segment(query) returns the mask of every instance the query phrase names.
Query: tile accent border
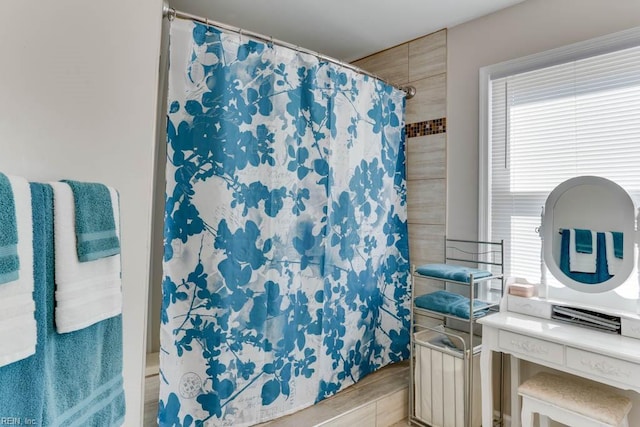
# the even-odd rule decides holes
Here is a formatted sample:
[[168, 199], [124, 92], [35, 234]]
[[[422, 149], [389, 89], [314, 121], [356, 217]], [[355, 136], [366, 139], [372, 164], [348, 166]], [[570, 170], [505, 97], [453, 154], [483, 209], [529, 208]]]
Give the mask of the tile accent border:
[[407, 138], [417, 137], [429, 135], [433, 135], [442, 133], [446, 133], [446, 117], [442, 118], [424, 121], [423, 122], [411, 123], [405, 125], [405, 133]]

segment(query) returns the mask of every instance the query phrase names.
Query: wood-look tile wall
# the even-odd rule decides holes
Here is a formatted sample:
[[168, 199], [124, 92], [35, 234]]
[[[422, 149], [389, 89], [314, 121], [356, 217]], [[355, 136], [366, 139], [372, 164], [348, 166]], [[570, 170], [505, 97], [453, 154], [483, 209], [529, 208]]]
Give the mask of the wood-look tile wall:
[[[407, 127], [407, 197], [409, 232], [410, 262], [417, 265], [432, 262], [443, 262], [444, 252], [444, 239], [446, 224], [446, 38], [446, 29], [428, 35], [356, 61], [354, 65], [373, 73], [396, 85], [413, 85], [417, 90], [416, 96], [407, 101], [405, 119]], [[418, 292], [430, 287], [427, 281], [418, 281], [415, 285]]]

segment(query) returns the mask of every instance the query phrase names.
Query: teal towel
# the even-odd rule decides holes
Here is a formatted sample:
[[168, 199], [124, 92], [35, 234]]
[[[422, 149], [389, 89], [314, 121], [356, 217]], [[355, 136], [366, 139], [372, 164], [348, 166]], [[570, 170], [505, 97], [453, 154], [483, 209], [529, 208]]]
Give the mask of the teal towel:
[[46, 260], [47, 313], [47, 342], [48, 346], [45, 358], [45, 398], [43, 416], [43, 425], [50, 426], [113, 427], [123, 425], [125, 413], [125, 401], [122, 372], [122, 316], [116, 316], [72, 333], [58, 334], [54, 327], [55, 315], [54, 309], [55, 301], [54, 268], [55, 264], [53, 234], [53, 192], [51, 186], [46, 185], [47, 236], [45, 241], [34, 247], [46, 248], [46, 252], [40, 249], [38, 255]]
[[31, 184], [34, 230], [34, 267], [36, 314], [38, 337], [36, 355], [0, 368], [0, 420], [19, 425], [77, 427], [114, 427], [123, 425], [125, 413], [125, 400], [122, 375], [122, 317], [117, 316], [72, 333], [57, 334], [54, 325], [54, 304], [53, 194], [51, 187], [45, 184]]
[[18, 237], [16, 221], [15, 204], [12, 188], [9, 180], [4, 174], [0, 173], [0, 284], [14, 281], [19, 278], [19, 260], [17, 250]]
[[447, 264], [426, 264], [417, 267], [416, 272], [422, 275], [435, 277], [448, 280], [469, 283], [471, 273], [475, 279], [492, 276], [491, 271]]
[[74, 195], [75, 218], [78, 257], [80, 262], [86, 262], [118, 254], [120, 253], [120, 245], [116, 230], [110, 191], [105, 185], [97, 183], [89, 183], [65, 180], [70, 186]]
[[614, 255], [616, 258], [623, 259], [623, 233], [621, 232], [612, 232], [614, 251]]
[[[15, 425], [26, 425], [43, 426], [42, 417], [44, 407], [44, 389], [45, 356], [47, 340], [47, 303], [46, 268], [44, 257], [45, 251], [44, 246], [47, 234], [52, 236], [51, 224], [52, 211], [46, 211], [42, 190], [42, 185], [31, 184], [34, 252], [34, 288], [33, 297], [36, 307], [35, 316], [37, 327], [37, 333], [36, 354], [0, 368], [0, 420], [9, 420]], [[48, 224], [49, 230], [45, 230]]]
[[[469, 319], [470, 315], [470, 306], [469, 299], [461, 295], [446, 291], [442, 290], [416, 297], [414, 303], [417, 307], [445, 314], [453, 315], [462, 318]], [[474, 300], [473, 305], [474, 317], [482, 317], [488, 313], [488, 308], [491, 304], [478, 300]]]
[[575, 229], [575, 238], [576, 252], [581, 253], [591, 254], [593, 252], [592, 243], [592, 234], [591, 230], [579, 229]]

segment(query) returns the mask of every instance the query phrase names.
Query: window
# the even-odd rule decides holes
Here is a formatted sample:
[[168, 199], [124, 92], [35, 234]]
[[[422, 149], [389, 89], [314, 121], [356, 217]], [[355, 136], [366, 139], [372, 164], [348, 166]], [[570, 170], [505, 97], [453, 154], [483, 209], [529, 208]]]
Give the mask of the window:
[[[640, 31], [635, 29], [589, 42], [486, 68], [481, 71], [481, 150], [480, 227], [482, 239], [505, 241], [505, 275], [523, 277], [534, 282], [540, 281], [540, 238], [535, 229], [540, 225], [542, 208], [549, 193], [560, 183], [572, 177], [583, 175], [597, 175], [613, 180], [629, 192], [638, 208], [640, 199]], [[553, 286], [553, 278], [547, 274], [547, 282]]]

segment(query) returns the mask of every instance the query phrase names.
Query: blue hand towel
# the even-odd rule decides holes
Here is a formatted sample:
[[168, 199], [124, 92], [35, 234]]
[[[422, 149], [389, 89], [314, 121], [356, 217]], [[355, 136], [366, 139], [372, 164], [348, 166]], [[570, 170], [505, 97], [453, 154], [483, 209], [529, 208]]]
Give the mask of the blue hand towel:
[[[416, 297], [413, 303], [418, 307], [445, 314], [450, 314], [459, 317], [469, 319], [469, 299], [461, 295], [446, 291], [442, 290]], [[480, 317], [486, 315], [488, 311], [487, 308], [491, 304], [474, 299], [474, 317]]]
[[600, 232], [596, 233], [596, 272], [592, 273], [574, 272], [570, 271], [570, 229], [562, 229], [560, 261], [560, 269], [565, 275], [578, 282], [586, 284], [597, 284], [605, 281], [612, 277], [608, 273], [606, 253], [606, 245], [604, 233]]
[[120, 253], [120, 245], [116, 230], [110, 193], [108, 188], [102, 184], [65, 180], [72, 190], [74, 196], [75, 216], [75, 222], [78, 257], [81, 263], [115, 255]]
[[623, 259], [623, 233], [621, 232], [612, 232], [614, 250], [614, 254], [616, 258]]
[[122, 316], [114, 317], [73, 333], [57, 334], [54, 327], [54, 291], [53, 206], [53, 194], [50, 186], [43, 184], [31, 184], [33, 213], [34, 276], [36, 284], [34, 295], [38, 328], [37, 353], [26, 359], [0, 368], [0, 419], [5, 418], [18, 425], [104, 427], [120, 426], [124, 423], [125, 405], [122, 375]]
[[416, 272], [422, 275], [436, 277], [443, 279], [448, 279], [454, 281], [469, 283], [471, 273], [475, 279], [492, 276], [490, 271], [448, 264], [426, 264], [417, 267]]
[[591, 254], [593, 250], [592, 245], [592, 231], [583, 229], [575, 229], [575, 238], [576, 252], [582, 253]]
[[11, 282], [17, 280], [19, 276], [19, 261], [17, 248], [18, 238], [14, 197], [11, 185], [9, 180], [4, 174], [0, 173], [0, 284]]

